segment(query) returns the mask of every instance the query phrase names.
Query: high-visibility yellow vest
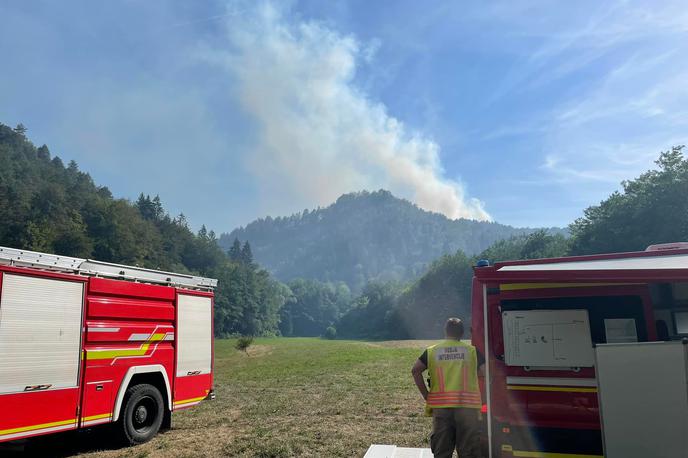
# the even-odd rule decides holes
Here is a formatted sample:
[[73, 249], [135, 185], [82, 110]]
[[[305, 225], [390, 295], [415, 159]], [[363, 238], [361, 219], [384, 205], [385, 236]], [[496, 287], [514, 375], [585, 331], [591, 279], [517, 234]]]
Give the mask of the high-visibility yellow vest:
[[482, 403], [477, 374], [477, 360], [476, 349], [472, 345], [456, 340], [445, 340], [427, 349], [428, 370], [430, 377], [430, 388], [426, 404], [429, 409], [438, 408], [481, 408]]

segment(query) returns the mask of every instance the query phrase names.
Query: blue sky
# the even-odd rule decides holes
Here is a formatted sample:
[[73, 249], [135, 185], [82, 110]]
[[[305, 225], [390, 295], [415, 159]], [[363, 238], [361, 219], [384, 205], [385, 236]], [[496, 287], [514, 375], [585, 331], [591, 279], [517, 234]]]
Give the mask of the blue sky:
[[619, 183], [651, 168], [659, 152], [686, 142], [688, 123], [688, 9], [683, 2], [525, 2], [305, 1], [283, 2], [136, 2], [0, 2], [0, 123], [26, 125], [35, 144], [48, 144], [52, 153], [76, 163], [117, 196], [133, 199], [141, 192], [160, 195], [171, 214], [184, 213], [195, 228], [204, 223], [219, 233], [268, 214], [277, 216], [331, 203], [343, 192], [383, 188], [451, 217], [487, 219], [519, 226], [564, 226], [619, 187]]

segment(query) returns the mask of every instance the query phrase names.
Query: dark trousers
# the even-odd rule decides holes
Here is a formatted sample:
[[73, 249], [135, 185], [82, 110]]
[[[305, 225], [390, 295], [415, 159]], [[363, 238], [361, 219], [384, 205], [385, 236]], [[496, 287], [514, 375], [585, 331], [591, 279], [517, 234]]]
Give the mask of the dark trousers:
[[460, 458], [482, 458], [480, 447], [478, 410], [469, 408], [436, 408], [432, 410], [433, 422], [433, 429], [430, 441], [434, 458], [451, 458], [455, 448]]

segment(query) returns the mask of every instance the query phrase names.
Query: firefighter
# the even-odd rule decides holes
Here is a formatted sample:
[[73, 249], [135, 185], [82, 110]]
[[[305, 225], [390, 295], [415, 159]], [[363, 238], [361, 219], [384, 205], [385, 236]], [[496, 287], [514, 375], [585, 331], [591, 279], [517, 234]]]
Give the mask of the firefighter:
[[[426, 413], [433, 417], [433, 428], [430, 440], [431, 448], [435, 458], [451, 458], [455, 448], [461, 458], [477, 458], [482, 456], [479, 432], [479, 423], [482, 403], [478, 381], [478, 371], [484, 363], [484, 359], [471, 344], [460, 341], [464, 334], [463, 322], [458, 318], [449, 318], [445, 325], [445, 340], [427, 348], [414, 364], [412, 374], [416, 385], [426, 403]], [[429, 377], [429, 391], [423, 378], [423, 373], [428, 370]]]

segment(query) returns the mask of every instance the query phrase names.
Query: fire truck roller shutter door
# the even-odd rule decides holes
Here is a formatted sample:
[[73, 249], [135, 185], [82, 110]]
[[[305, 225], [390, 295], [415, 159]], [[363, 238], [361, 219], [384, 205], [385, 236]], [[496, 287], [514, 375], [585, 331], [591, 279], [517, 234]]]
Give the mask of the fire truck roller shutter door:
[[180, 294], [178, 298], [178, 323], [177, 376], [182, 377], [191, 375], [210, 374], [212, 366], [212, 305], [210, 297], [195, 296]]
[[0, 393], [22, 392], [37, 387], [37, 389], [54, 389], [74, 387], [78, 385], [80, 354], [83, 290], [83, 283], [11, 274], [4, 274], [3, 279], [2, 295], [0, 299]]

